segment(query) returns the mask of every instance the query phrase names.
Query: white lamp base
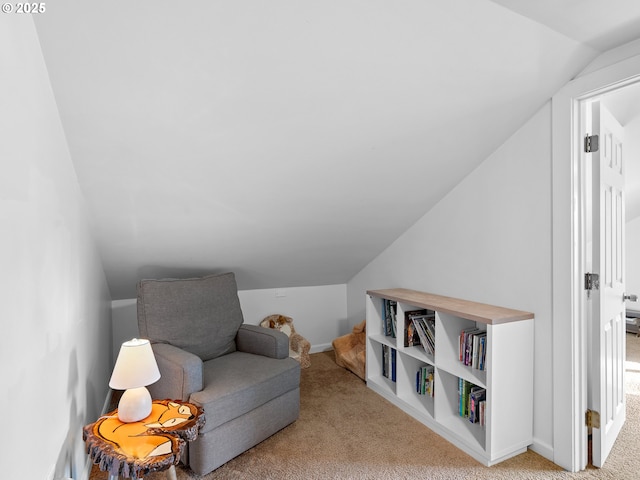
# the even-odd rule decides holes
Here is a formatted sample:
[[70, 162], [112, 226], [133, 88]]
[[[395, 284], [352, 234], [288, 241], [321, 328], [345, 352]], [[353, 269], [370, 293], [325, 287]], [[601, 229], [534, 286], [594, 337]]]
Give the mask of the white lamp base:
[[139, 421], [149, 416], [151, 412], [152, 400], [149, 392], [146, 387], [138, 387], [140, 388], [127, 389], [123, 394], [118, 405], [118, 417], [121, 422], [128, 423]]

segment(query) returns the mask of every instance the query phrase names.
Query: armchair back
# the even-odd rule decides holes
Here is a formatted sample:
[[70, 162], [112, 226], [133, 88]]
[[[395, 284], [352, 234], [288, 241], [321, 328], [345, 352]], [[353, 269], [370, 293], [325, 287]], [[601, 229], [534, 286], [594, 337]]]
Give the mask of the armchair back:
[[244, 320], [239, 301], [234, 272], [199, 278], [146, 280], [139, 281], [137, 288], [137, 316], [140, 335], [154, 343], [168, 343], [196, 355], [205, 361], [236, 351], [235, 337]]

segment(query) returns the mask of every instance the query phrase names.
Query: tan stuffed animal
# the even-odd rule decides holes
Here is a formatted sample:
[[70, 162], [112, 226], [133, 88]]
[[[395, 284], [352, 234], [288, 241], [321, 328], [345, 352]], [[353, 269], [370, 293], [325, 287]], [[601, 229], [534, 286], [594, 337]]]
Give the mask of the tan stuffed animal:
[[337, 365], [348, 369], [365, 381], [366, 349], [365, 343], [366, 341], [366, 320], [363, 320], [362, 322], [353, 327], [352, 333], [336, 338], [332, 343], [335, 354], [335, 360]]
[[289, 338], [289, 342], [290, 356], [299, 361], [301, 368], [308, 368], [311, 362], [309, 357], [310, 343], [303, 337], [295, 331], [292, 318], [279, 314], [275, 314], [266, 317], [261, 321], [260, 326], [278, 330], [286, 334]]

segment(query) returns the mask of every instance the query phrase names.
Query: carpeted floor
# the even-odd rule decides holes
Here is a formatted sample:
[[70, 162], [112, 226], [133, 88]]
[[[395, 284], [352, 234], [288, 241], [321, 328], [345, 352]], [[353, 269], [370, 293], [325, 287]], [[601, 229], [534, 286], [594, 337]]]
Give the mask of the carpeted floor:
[[[640, 471], [640, 458], [635, 449], [640, 441], [640, 338], [627, 334], [627, 421], [603, 469], [590, 468], [579, 473], [568, 473], [531, 450], [492, 467], [485, 467], [373, 392], [358, 377], [336, 365], [333, 352], [312, 354], [311, 367], [302, 371], [301, 388], [301, 414], [296, 422], [208, 475], [199, 477], [184, 466], [177, 467], [177, 480], [262, 479], [566, 479], [636, 479]], [[94, 467], [89, 480], [107, 479], [107, 474]], [[147, 480], [165, 480], [164, 472], [148, 475]]]

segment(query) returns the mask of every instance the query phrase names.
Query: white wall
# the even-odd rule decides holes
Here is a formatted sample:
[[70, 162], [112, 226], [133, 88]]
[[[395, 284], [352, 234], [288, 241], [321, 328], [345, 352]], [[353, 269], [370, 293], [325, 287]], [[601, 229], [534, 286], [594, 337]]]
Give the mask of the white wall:
[[114, 300], [111, 305], [112, 311], [112, 355], [110, 365], [115, 365], [115, 361], [119, 352], [121, 345], [126, 341], [139, 337], [137, 322], [137, 316], [136, 299]]
[[[627, 173], [625, 188], [628, 201], [637, 202], [640, 196], [640, 179], [638, 175], [640, 160], [640, 104], [637, 114], [624, 125], [625, 136], [624, 153], [626, 162], [635, 164], [633, 169], [628, 167], [627, 172], [633, 172], [635, 176], [631, 179]], [[625, 266], [626, 274], [626, 293], [640, 295], [640, 216], [631, 217], [627, 214], [626, 235], [626, 262]], [[626, 305], [628, 309], [640, 310], [640, 302], [631, 302], [627, 301]], [[638, 211], [634, 208], [632, 212]]]
[[331, 344], [333, 339], [350, 331], [349, 323], [347, 319], [347, 294], [346, 284], [338, 285], [276, 289], [265, 289], [240, 291], [239, 295], [246, 323], [259, 324], [264, 317], [273, 314], [283, 314], [293, 318], [296, 331], [306, 338], [312, 345], [311, 353], [333, 348]]
[[[630, 294], [635, 294], [640, 296], [640, 216], [626, 224], [626, 292]], [[634, 310], [640, 310], [640, 302], [626, 302], [627, 308]]]
[[86, 460], [81, 428], [100, 414], [107, 394], [108, 362], [110, 347], [110, 297], [100, 260], [91, 236], [81, 196], [31, 16], [27, 15], [0, 15], [0, 63], [3, 72], [0, 93], [0, 160], [2, 164], [0, 179], [0, 217], [3, 227], [0, 243], [0, 289], [3, 293], [0, 311], [4, 329], [0, 351], [1, 404], [4, 447], [2, 478], [25, 478], [42, 479], [70, 477], [76, 479], [83, 478]]
[[623, 124], [624, 130], [624, 140], [623, 151], [625, 167], [626, 220], [631, 221], [640, 215], [640, 100], [640, 94], [633, 103], [636, 110], [635, 115]]
[[[626, 226], [626, 292], [629, 294], [635, 294], [640, 296], [640, 216], [633, 218], [628, 218]], [[624, 153], [626, 162], [635, 164], [635, 170], [627, 168], [627, 172], [632, 171], [637, 174], [634, 178], [626, 178], [627, 198], [632, 201], [636, 201], [640, 195], [640, 179], [637, 175], [638, 170], [638, 164], [640, 164], [640, 106], [638, 106], [638, 111], [636, 115], [624, 125], [625, 133], [625, 149]], [[628, 309], [636, 310], [640, 310], [640, 302], [631, 302], [627, 301], [626, 305]]]
[[[535, 316], [534, 417], [534, 440], [536, 450], [548, 458], [552, 455], [553, 437], [552, 410], [551, 303], [551, 110], [548, 102], [519, 130], [412, 227], [403, 234], [375, 260], [348, 282], [348, 317], [351, 324], [357, 323], [364, 315], [366, 290], [397, 287], [409, 288], [533, 312]], [[424, 189], [438, 179], [424, 180]]]
[[[246, 323], [257, 325], [265, 317], [272, 314], [283, 314], [293, 318], [296, 331], [307, 339], [312, 345], [311, 353], [331, 349], [332, 339], [351, 331], [347, 319], [346, 284], [338, 285], [276, 289], [264, 289], [239, 291], [238, 294]], [[114, 350], [114, 360], [121, 343], [138, 335], [136, 312], [136, 299], [113, 300], [112, 307]]]

